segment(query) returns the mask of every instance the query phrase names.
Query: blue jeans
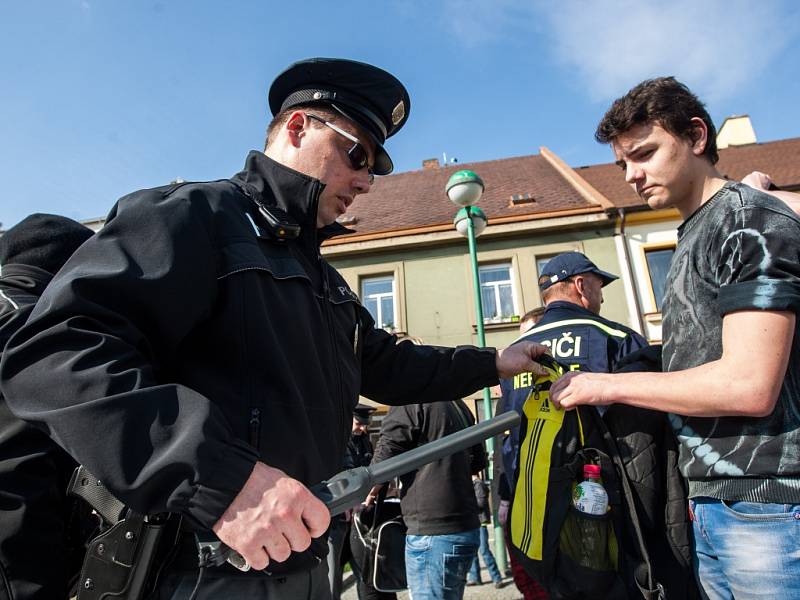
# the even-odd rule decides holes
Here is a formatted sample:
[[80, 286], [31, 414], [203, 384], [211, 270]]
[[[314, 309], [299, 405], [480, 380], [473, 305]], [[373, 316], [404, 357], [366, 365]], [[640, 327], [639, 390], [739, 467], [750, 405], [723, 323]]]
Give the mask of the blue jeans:
[[405, 553], [407, 581], [413, 600], [462, 600], [467, 573], [472, 561], [476, 556], [480, 541], [479, 528], [457, 533], [437, 535], [406, 535]]
[[696, 498], [689, 501], [693, 513], [695, 573], [705, 597], [711, 600], [779, 599], [800, 598], [800, 505], [721, 501], [709, 498]]
[[[502, 577], [496, 564], [495, 560], [488, 543], [488, 531], [486, 526], [480, 526], [480, 538], [479, 553], [485, 564], [492, 581], [496, 583], [501, 581]], [[471, 565], [466, 581], [481, 583], [480, 565], [477, 554]]]

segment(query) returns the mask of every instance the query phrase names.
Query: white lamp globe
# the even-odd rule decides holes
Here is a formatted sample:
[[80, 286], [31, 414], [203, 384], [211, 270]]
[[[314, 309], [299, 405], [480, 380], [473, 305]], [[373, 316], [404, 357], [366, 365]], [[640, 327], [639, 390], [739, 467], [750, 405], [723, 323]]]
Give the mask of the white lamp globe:
[[455, 204], [462, 207], [471, 206], [477, 203], [480, 199], [484, 190], [484, 184], [481, 178], [475, 172], [468, 170], [460, 170], [453, 174], [449, 179], [446, 185], [446, 192], [450, 200]]
[[[478, 207], [463, 207], [458, 211], [454, 219], [454, 224], [459, 234], [465, 237], [468, 237], [468, 220], [471, 214], [475, 238], [480, 236], [488, 225], [488, 219], [483, 211]], [[470, 215], [467, 214], [469, 210]]]

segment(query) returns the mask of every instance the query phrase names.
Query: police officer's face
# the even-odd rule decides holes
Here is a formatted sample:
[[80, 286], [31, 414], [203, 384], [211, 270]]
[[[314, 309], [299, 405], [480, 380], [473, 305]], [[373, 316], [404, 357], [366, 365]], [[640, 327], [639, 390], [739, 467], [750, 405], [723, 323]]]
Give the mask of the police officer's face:
[[[331, 128], [310, 118], [300, 112], [304, 119], [302, 133], [295, 164], [289, 166], [321, 181], [326, 186], [320, 195], [317, 216], [317, 228], [333, 223], [340, 215], [344, 214], [358, 194], [368, 193], [371, 184], [368, 167], [356, 170], [348, 156], [348, 151], [353, 145], [353, 141]], [[341, 118], [336, 120], [334, 125], [357, 139], [368, 152], [368, 166], [374, 164], [374, 145], [362, 131], [348, 120]]]
[[368, 428], [368, 424], [363, 424], [357, 421], [354, 417], [352, 427], [352, 433], [355, 435], [362, 435], [367, 432]]

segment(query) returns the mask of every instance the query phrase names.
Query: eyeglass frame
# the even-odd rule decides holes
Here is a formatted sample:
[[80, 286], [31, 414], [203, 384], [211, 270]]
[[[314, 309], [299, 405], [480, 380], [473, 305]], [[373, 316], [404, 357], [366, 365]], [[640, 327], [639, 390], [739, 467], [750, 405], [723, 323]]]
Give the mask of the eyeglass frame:
[[[364, 145], [358, 138], [335, 125], [318, 116], [311, 113], [305, 113], [308, 118], [318, 121], [354, 143], [347, 151], [347, 155], [353, 170], [358, 171], [367, 168], [369, 181], [370, 185], [374, 182], [375, 174], [369, 164], [369, 155]], [[359, 147], [364, 155], [363, 164], [359, 166], [360, 162], [353, 158], [353, 153]]]

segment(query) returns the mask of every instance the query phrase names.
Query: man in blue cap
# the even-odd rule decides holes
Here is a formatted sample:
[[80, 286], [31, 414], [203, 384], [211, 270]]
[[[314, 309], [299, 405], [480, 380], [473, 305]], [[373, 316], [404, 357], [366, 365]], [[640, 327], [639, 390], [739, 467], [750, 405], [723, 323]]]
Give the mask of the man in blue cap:
[[[521, 336], [517, 341], [531, 341], [547, 346], [555, 358], [573, 370], [609, 373], [615, 370], [621, 359], [632, 352], [647, 346], [647, 342], [640, 334], [621, 324], [606, 319], [599, 315], [603, 299], [602, 288], [619, 278], [600, 269], [581, 252], [566, 252], [553, 257], [542, 269], [538, 282], [545, 308], [543, 315], [536, 325]], [[526, 399], [532, 390], [534, 378], [522, 376], [500, 381], [505, 410], [516, 410], [521, 413]], [[503, 442], [503, 467], [512, 490], [515, 484], [513, 480], [517, 465], [520, 429], [515, 427]]]
[[[389, 405], [460, 397], [518, 372], [538, 369], [534, 361], [546, 348], [529, 343], [504, 351], [466, 347], [452, 349], [396, 344], [393, 336], [378, 328], [340, 274], [325, 261], [319, 250], [322, 240], [348, 231], [336, 223], [357, 195], [369, 192], [373, 176], [389, 174], [393, 166], [383, 144], [405, 124], [411, 107], [407, 91], [394, 76], [374, 66], [349, 60], [317, 58], [297, 62], [276, 78], [268, 96], [273, 115], [264, 152], [250, 152], [244, 170], [226, 181], [182, 183], [131, 193], [114, 205], [104, 228], [77, 252], [48, 288], [26, 325], [10, 340], [0, 378], [10, 406], [21, 417], [45, 425], [55, 438], [126, 504], [139, 513], [172, 512], [183, 516], [183, 528], [170, 562], [161, 566], [159, 598], [183, 597], [199, 578], [197, 598], [329, 598], [325, 556], [329, 511], [306, 487], [335, 475], [344, 455], [353, 409], [360, 393]], [[231, 568], [200, 571], [194, 532], [211, 530], [259, 572], [242, 575]]]

